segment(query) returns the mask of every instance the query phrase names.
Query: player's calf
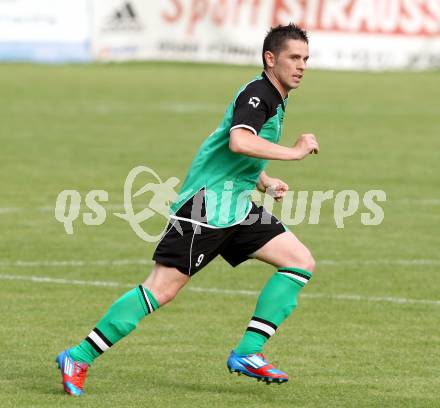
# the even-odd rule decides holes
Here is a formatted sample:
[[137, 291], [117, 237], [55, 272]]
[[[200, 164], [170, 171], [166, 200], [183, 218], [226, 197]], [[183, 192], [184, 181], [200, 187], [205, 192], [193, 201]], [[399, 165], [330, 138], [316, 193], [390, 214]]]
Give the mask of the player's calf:
[[114, 302], [87, 337], [78, 345], [59, 354], [57, 358], [57, 363], [63, 374], [63, 382], [65, 390], [68, 394], [77, 396], [82, 394], [87, 370], [96, 358], [108, 350], [116, 343], [133, 331], [144, 317], [156, 311], [159, 307], [173, 299], [189, 278], [174, 268], [168, 268], [161, 265], [156, 265], [144, 285], [139, 285], [126, 293]]
[[117, 342], [134, 330], [142, 319], [159, 308], [159, 304], [151, 293], [141, 285], [126, 293], [114, 302], [96, 326], [80, 344], [59, 354], [57, 358], [58, 366], [62, 371], [64, 389], [68, 394], [76, 396], [82, 395], [87, 370], [96, 358], [108, 350]]

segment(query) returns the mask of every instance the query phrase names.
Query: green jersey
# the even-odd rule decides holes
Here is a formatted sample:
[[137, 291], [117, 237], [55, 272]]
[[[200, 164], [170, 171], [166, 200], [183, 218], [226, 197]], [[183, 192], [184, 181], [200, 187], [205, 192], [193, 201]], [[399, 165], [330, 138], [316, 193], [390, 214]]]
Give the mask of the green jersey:
[[263, 71], [262, 75], [240, 88], [226, 110], [222, 121], [215, 131], [206, 139], [197, 152], [181, 188], [179, 196], [171, 206], [171, 219], [179, 219], [186, 220], [213, 228], [221, 228], [228, 227], [241, 222], [246, 218], [251, 208], [251, 195], [254, 190], [260, 175], [269, 161], [232, 152], [229, 147], [229, 138], [231, 130], [237, 128], [245, 128], [257, 135], [273, 143], [278, 143], [281, 135], [285, 108], [287, 102]]

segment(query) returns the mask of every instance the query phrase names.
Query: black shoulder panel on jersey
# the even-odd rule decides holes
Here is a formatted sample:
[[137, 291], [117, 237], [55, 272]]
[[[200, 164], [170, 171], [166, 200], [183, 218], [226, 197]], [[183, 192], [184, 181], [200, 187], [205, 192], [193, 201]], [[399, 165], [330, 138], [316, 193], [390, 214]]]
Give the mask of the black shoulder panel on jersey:
[[235, 102], [233, 119], [232, 120], [231, 129], [241, 127], [246, 128], [257, 134], [258, 134], [264, 124], [268, 119], [277, 114], [277, 106], [281, 103], [284, 109], [284, 104], [281, 96], [277, 90], [264, 73], [261, 78], [249, 83], [244, 90], [240, 93]]

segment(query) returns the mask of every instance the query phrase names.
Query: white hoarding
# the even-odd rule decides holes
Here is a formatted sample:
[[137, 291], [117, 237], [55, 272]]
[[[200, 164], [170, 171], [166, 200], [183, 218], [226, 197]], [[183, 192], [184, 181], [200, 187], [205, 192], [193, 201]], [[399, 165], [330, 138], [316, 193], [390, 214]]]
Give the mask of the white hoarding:
[[406, 68], [421, 69], [440, 66], [440, 0], [160, 0], [93, 0], [93, 56], [99, 60], [162, 59], [260, 64], [262, 40], [269, 27], [294, 21], [307, 29], [310, 36], [311, 59], [310, 66], [321, 68], [350, 69], [397, 69]]
[[62, 61], [81, 61], [90, 60], [91, 13], [92, 5], [89, 0], [0, 0], [0, 59], [7, 60], [31, 60], [57, 62]]
[[313, 53], [313, 64], [320, 68], [347, 69], [370, 69], [374, 70], [391, 69], [422, 69], [440, 66], [440, 0], [309, 0], [305, 1], [277, 0], [272, 15], [272, 23], [277, 24], [292, 20], [307, 28], [311, 33], [311, 46]]
[[162, 1], [122, 0], [96, 0], [94, 10], [94, 39], [93, 46], [94, 56], [99, 60], [130, 59], [162, 59], [204, 61], [216, 61], [238, 63], [255, 63], [260, 52], [261, 42], [267, 29], [267, 17], [270, 7], [270, 1], [257, 13], [253, 1], [242, 1], [239, 7], [236, 0], [227, 8], [226, 2], [169, 0]]

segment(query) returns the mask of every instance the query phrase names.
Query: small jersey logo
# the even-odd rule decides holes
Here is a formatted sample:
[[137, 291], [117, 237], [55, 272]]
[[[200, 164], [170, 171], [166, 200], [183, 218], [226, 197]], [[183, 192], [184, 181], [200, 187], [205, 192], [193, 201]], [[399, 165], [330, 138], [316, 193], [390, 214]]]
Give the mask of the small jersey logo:
[[248, 103], [254, 107], [254, 108], [258, 107], [258, 106], [260, 103], [260, 99], [257, 97], [251, 97]]
[[204, 258], [204, 254], [200, 254], [195, 265], [196, 267], [200, 266], [200, 265], [202, 262]]

